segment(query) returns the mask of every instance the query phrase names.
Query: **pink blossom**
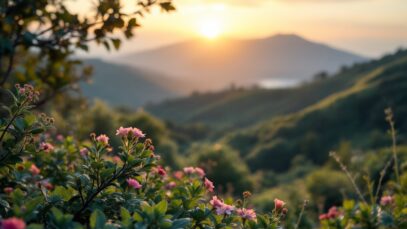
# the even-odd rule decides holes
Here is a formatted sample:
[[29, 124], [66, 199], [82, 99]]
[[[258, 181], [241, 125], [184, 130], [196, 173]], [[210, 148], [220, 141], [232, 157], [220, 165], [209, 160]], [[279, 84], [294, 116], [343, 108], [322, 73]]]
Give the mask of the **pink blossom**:
[[173, 176], [177, 179], [182, 179], [183, 175], [183, 172], [181, 171], [177, 171], [173, 173]]
[[52, 144], [43, 142], [41, 143], [40, 144], [40, 149], [47, 153], [49, 153], [53, 151], [54, 150], [54, 146]]
[[166, 174], [166, 173], [165, 169], [160, 166], [158, 166], [157, 171], [157, 173], [161, 176], [165, 176]]
[[5, 219], [1, 221], [1, 229], [25, 229], [26, 227], [26, 226], [25, 222], [21, 219], [14, 217], [6, 219]]
[[144, 138], [145, 136], [145, 135], [140, 129], [136, 128], [132, 128], [132, 130], [131, 130], [134, 137], [139, 138]]
[[121, 158], [118, 156], [113, 156], [112, 158], [113, 162], [117, 164], [121, 162]]
[[176, 187], [176, 183], [173, 181], [170, 182], [164, 187], [169, 190], [175, 188]]
[[84, 148], [80, 149], [80, 154], [82, 157], [86, 157], [88, 154], [89, 150], [87, 148]]
[[275, 209], [278, 210], [282, 209], [285, 204], [285, 202], [279, 199], [276, 198], [274, 199]]
[[11, 187], [5, 187], [3, 191], [5, 192], [3, 193], [9, 194], [13, 192], [13, 188]]
[[130, 178], [126, 180], [128, 181], [127, 182], [129, 186], [135, 189], [140, 189], [142, 186], [137, 180]]
[[59, 134], [56, 136], [57, 140], [62, 142], [64, 140], [64, 136], [60, 134]]
[[109, 143], [109, 137], [104, 134], [100, 135], [96, 138], [97, 141], [103, 145], [108, 145]]
[[328, 215], [326, 214], [320, 214], [319, 216], [319, 220], [324, 220], [329, 219]]
[[195, 173], [197, 173], [201, 178], [205, 176], [205, 172], [202, 168], [196, 167], [195, 168]]
[[253, 209], [239, 208], [241, 209], [237, 209], [237, 211], [236, 211], [239, 216], [245, 219], [250, 220], [255, 220], [256, 218], [256, 213]]
[[121, 127], [118, 127], [120, 128], [116, 130], [116, 135], [122, 137], [126, 137], [128, 136], [131, 131], [132, 133], [132, 128], [130, 127], [125, 128]]
[[214, 187], [213, 182], [212, 183], [209, 179], [205, 178], [204, 183], [205, 188], [210, 192], [213, 192], [214, 191]]
[[222, 215], [226, 214], [229, 215], [233, 212], [235, 208], [234, 206], [223, 203], [222, 204], [220, 207], [216, 208], [216, 212], [218, 215]]
[[394, 203], [394, 199], [393, 197], [388, 195], [389, 196], [382, 196], [380, 202], [381, 205], [384, 206], [390, 205]]
[[332, 218], [331, 219], [337, 218], [340, 214], [340, 213], [334, 205], [333, 207], [332, 207], [329, 209], [327, 214], [328, 218]]
[[40, 173], [40, 169], [34, 164], [32, 164], [29, 170], [30, 171], [32, 175], [39, 175]]
[[195, 172], [195, 169], [192, 167], [186, 167], [182, 170], [187, 174], [191, 174]]
[[210, 199], [210, 204], [215, 208], [221, 207], [223, 205], [223, 201], [218, 198], [217, 196], [213, 196], [211, 200]]
[[41, 182], [41, 185], [45, 187], [46, 189], [51, 190], [55, 187], [49, 182], [50, 181], [45, 180]]

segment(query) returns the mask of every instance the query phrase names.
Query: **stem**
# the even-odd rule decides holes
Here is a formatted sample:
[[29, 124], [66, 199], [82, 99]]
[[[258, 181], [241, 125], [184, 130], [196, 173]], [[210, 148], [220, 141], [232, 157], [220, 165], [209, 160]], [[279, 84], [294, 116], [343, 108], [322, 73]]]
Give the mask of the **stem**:
[[338, 163], [343, 171], [346, 175], [350, 181], [352, 185], [357, 193], [361, 201], [362, 200], [365, 204], [367, 203], [361, 192], [356, 183], [354, 179], [350, 173], [347, 169], [347, 167], [342, 163], [340, 159], [335, 152], [330, 152], [330, 156], [334, 158], [337, 163]]
[[299, 215], [299, 217], [296, 224], [294, 228], [297, 229], [298, 229], [301, 222], [301, 220], [303, 216], [305, 209], [308, 203], [308, 200], [304, 200], [301, 211]]
[[394, 125], [394, 121], [392, 119], [389, 121], [391, 134], [392, 140], [392, 150], [394, 163], [394, 167], [396, 178], [396, 180], [399, 185], [401, 184], [400, 181], [398, 166], [397, 148], [396, 139], [396, 133]]

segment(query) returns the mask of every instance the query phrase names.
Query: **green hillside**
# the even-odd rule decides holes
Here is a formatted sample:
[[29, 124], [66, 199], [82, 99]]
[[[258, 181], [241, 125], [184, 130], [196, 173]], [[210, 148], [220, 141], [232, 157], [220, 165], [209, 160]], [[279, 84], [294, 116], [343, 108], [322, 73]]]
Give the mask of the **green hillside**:
[[178, 94], [171, 90], [160, 85], [151, 79], [161, 79], [164, 77], [153, 72], [132, 68], [126, 66], [103, 61], [99, 59], [88, 59], [83, 62], [93, 67], [93, 74], [90, 82], [81, 84], [81, 86], [83, 93], [87, 98], [94, 99], [101, 99], [113, 106], [125, 106], [135, 108], [150, 102], [162, 101], [163, 99], [176, 97]]
[[398, 54], [385, 57], [379, 60], [373, 61], [363, 64], [356, 64], [352, 67], [344, 68], [338, 73], [327, 79], [314, 81], [295, 88], [279, 89], [262, 89], [258, 88], [246, 89], [232, 89], [216, 93], [195, 94], [186, 98], [171, 100], [154, 105], [147, 106], [146, 109], [153, 114], [161, 118], [175, 122], [182, 123], [192, 123], [201, 122], [218, 128], [233, 127], [241, 127], [248, 126], [275, 116], [284, 115], [300, 111], [326, 97], [349, 88], [362, 77], [377, 68], [377, 66], [387, 64], [406, 54], [400, 53]]
[[368, 149], [389, 146], [389, 139], [385, 132], [387, 128], [383, 112], [386, 107], [393, 107], [396, 119], [396, 125], [399, 132], [399, 143], [406, 143], [403, 134], [407, 132], [407, 123], [405, 119], [407, 112], [406, 104], [407, 100], [407, 51], [400, 51], [395, 54], [367, 64], [353, 67], [344, 73], [336, 76], [325, 83], [328, 87], [336, 87], [328, 89], [331, 94], [315, 104], [290, 115], [275, 117], [269, 120], [261, 122], [253, 127], [231, 134], [224, 139], [225, 143], [240, 151], [241, 155], [246, 161], [252, 170], [265, 169], [281, 172], [289, 168], [293, 158], [299, 155], [303, 155], [316, 164], [322, 164], [327, 160], [329, 151], [338, 148], [340, 142], [349, 141], [355, 149]]

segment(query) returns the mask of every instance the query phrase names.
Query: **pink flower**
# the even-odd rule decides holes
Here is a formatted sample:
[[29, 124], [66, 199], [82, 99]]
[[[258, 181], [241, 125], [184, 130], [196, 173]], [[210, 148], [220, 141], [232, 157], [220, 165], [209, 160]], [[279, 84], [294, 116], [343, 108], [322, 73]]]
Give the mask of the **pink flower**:
[[340, 217], [340, 213], [334, 205], [333, 207], [332, 207], [328, 210], [327, 217], [333, 219], [338, 217], [339, 215]]
[[140, 189], [142, 186], [137, 180], [130, 178], [126, 180], [128, 181], [127, 182], [129, 186], [135, 189]]
[[223, 201], [218, 198], [217, 196], [213, 196], [211, 200], [210, 199], [210, 204], [215, 208], [221, 207], [223, 205]]
[[87, 148], [84, 148], [80, 149], [80, 154], [82, 157], [86, 157], [88, 154], [89, 150]]
[[34, 164], [32, 164], [29, 170], [30, 171], [32, 175], [39, 175], [40, 173], [40, 169]]
[[112, 159], [113, 162], [117, 164], [123, 161], [121, 159], [119, 156], [113, 156]]
[[388, 195], [389, 196], [382, 196], [380, 202], [381, 205], [384, 206], [390, 205], [394, 203], [394, 199], [393, 197]]
[[180, 180], [178, 179], [182, 179], [183, 175], [183, 172], [181, 171], [177, 171], [173, 173], [173, 175], [176, 179]]
[[165, 176], [166, 174], [166, 173], [165, 169], [160, 166], [157, 168], [157, 173], [161, 176]]
[[176, 183], [173, 181], [170, 182], [164, 187], [169, 190], [175, 188], [176, 187]]
[[40, 144], [40, 149], [47, 153], [49, 153], [53, 151], [54, 150], [54, 146], [52, 144], [43, 142], [41, 143]]
[[131, 131], [132, 133], [132, 128], [130, 127], [127, 128], [119, 127], [120, 128], [116, 130], [116, 135], [122, 137], [126, 137], [128, 136]]
[[202, 168], [196, 167], [195, 168], [195, 173], [197, 173], [202, 179], [205, 175], [205, 172]]
[[192, 167], [186, 167], [183, 169], [184, 173], [189, 174], [191, 174], [195, 172], [195, 169]]
[[285, 202], [276, 198], [274, 199], [275, 209], [278, 210], [282, 209], [285, 204]]
[[59, 134], [56, 136], [57, 140], [62, 142], [64, 140], [64, 136], [60, 134]]
[[41, 182], [41, 185], [45, 187], [46, 189], [51, 190], [55, 187], [49, 182], [50, 181], [45, 180]]
[[134, 137], [139, 138], [144, 138], [145, 136], [145, 135], [140, 129], [136, 128], [132, 128], [132, 130], [131, 130]]
[[214, 187], [213, 182], [212, 183], [209, 179], [205, 178], [204, 183], [205, 188], [210, 192], [213, 192], [214, 191]]
[[245, 219], [250, 220], [255, 220], [256, 218], [256, 214], [254, 210], [253, 209], [239, 208], [241, 209], [237, 209], [237, 211], [236, 211], [239, 216]]
[[329, 219], [328, 215], [326, 214], [320, 214], [319, 216], [319, 220], [324, 220]]
[[109, 137], [104, 134], [100, 135], [96, 138], [97, 141], [103, 145], [108, 145], [109, 143]]
[[5, 192], [3, 193], [9, 194], [13, 192], [13, 188], [11, 187], [5, 187], [3, 191]]
[[216, 208], [216, 213], [219, 215], [225, 215], [225, 214], [229, 215], [233, 212], [235, 208], [234, 206], [223, 203], [222, 204], [220, 207]]
[[14, 217], [6, 219], [5, 219], [1, 221], [1, 229], [25, 229], [26, 227], [26, 225], [24, 221], [18, 218]]

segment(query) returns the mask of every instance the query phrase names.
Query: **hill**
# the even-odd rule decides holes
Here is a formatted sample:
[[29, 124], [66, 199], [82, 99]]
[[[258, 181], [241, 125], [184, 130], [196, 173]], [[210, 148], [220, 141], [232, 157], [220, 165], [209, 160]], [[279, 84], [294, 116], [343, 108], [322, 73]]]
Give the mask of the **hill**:
[[125, 106], [133, 108], [141, 106], [147, 103], [162, 101], [164, 99], [176, 97], [177, 93], [161, 86], [150, 79], [164, 79], [165, 77], [159, 74], [148, 71], [133, 68], [123, 65], [115, 64], [97, 59], [87, 59], [83, 63], [93, 66], [94, 72], [90, 83], [82, 83], [81, 86], [84, 96], [91, 99], [99, 98], [114, 106]]
[[[403, 134], [407, 132], [407, 121], [403, 118], [407, 117], [407, 110], [405, 104], [407, 100], [407, 51], [398, 51], [397, 53], [369, 63], [351, 68], [347, 72], [355, 71], [352, 85], [337, 91], [314, 104], [292, 114], [272, 118], [259, 123], [254, 126], [231, 134], [224, 138], [223, 142], [240, 151], [241, 155], [252, 170], [266, 169], [279, 172], [286, 171], [291, 165], [293, 158], [302, 155], [313, 163], [321, 165], [326, 161], [330, 150], [338, 149], [341, 142], [348, 142], [356, 149], [373, 149], [390, 145], [390, 140], [386, 133], [388, 126], [384, 120], [384, 109], [391, 106], [394, 110], [394, 115], [398, 134], [398, 144], [405, 144], [406, 140]], [[341, 78], [341, 74], [335, 77]], [[338, 80], [334, 78], [329, 80]]]
[[121, 62], [147, 69], [153, 69], [158, 72], [164, 72], [177, 80], [177, 84], [172, 84], [176, 89], [183, 92], [217, 90], [223, 89], [232, 84], [239, 86], [244, 85], [261, 84], [271, 87], [282, 85], [290, 85], [311, 79], [316, 72], [322, 71], [334, 72], [342, 66], [367, 60], [366, 58], [321, 44], [309, 41], [297, 35], [283, 35], [282, 34], [262, 39], [244, 40], [220, 39], [211, 41], [205, 40], [193, 40], [175, 44], [139, 53], [132, 54], [120, 59]]
[[344, 68], [339, 72], [326, 79], [316, 80], [293, 88], [273, 89], [256, 88], [246, 89], [233, 88], [219, 92], [205, 93], [196, 93], [188, 97], [180, 98], [146, 106], [146, 109], [150, 112], [161, 118], [180, 123], [202, 123], [210, 125], [217, 128], [234, 127], [245, 127], [270, 118], [281, 115], [285, 115], [299, 111], [309, 106], [330, 95], [341, 91], [352, 86], [358, 79], [368, 72], [376, 68], [380, 65], [393, 61], [395, 59], [389, 56], [380, 60], [359, 64]]

